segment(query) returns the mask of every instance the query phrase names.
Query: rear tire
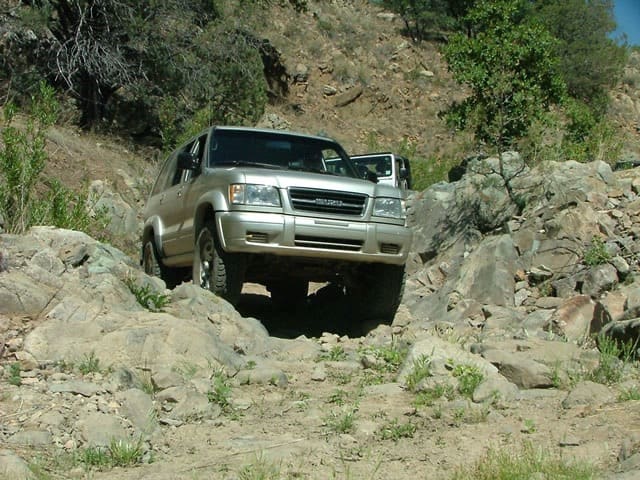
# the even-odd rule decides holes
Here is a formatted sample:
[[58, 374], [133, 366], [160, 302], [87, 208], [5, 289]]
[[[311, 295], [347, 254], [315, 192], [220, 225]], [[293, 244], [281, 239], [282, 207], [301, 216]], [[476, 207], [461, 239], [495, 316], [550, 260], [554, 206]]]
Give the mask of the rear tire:
[[215, 224], [211, 221], [204, 224], [197, 237], [195, 247], [192, 274], [194, 284], [209, 290], [225, 299], [233, 305], [238, 304], [244, 279], [244, 264], [242, 256], [225, 252], [220, 246], [215, 237]]
[[348, 289], [347, 295], [354, 295], [360, 305], [359, 309], [365, 320], [375, 320], [387, 324], [391, 324], [403, 297], [406, 277], [404, 266], [377, 264], [366, 266], [363, 270], [363, 279], [357, 289]]
[[149, 240], [144, 244], [142, 260], [144, 272], [149, 275], [161, 278], [165, 283], [168, 288], [173, 289], [182, 279], [181, 275], [181, 270], [167, 267], [160, 260], [155, 243], [151, 240]]

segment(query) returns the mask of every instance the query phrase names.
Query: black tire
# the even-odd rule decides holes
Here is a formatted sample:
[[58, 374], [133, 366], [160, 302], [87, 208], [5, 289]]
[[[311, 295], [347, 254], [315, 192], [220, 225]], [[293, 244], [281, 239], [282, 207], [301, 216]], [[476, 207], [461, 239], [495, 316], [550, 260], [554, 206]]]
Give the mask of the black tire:
[[182, 280], [179, 269], [169, 268], [162, 263], [159, 257], [155, 243], [151, 240], [149, 240], [144, 244], [142, 258], [142, 265], [145, 273], [149, 275], [161, 278], [170, 289], [174, 288]]
[[406, 277], [404, 266], [378, 264], [367, 266], [364, 270], [363, 280], [357, 290], [348, 292], [348, 295], [355, 294], [360, 305], [359, 309], [365, 320], [374, 320], [388, 324], [392, 323], [403, 296]]
[[206, 222], [200, 231], [195, 242], [192, 275], [194, 284], [209, 290], [225, 299], [233, 305], [238, 304], [244, 279], [244, 264], [242, 256], [225, 252], [219, 245], [215, 236], [215, 226], [213, 222]]
[[309, 285], [308, 280], [294, 279], [288, 280], [276, 281], [268, 284], [267, 288], [270, 293], [271, 301], [278, 309], [286, 311], [293, 311], [307, 300]]

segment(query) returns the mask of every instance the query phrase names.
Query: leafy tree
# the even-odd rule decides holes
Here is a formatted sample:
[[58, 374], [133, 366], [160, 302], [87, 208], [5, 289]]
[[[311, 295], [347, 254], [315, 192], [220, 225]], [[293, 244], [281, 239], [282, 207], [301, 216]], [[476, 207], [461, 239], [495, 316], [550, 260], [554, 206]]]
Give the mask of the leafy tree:
[[612, 0], [542, 0], [534, 3], [535, 14], [558, 40], [555, 46], [556, 55], [560, 60], [560, 71], [567, 85], [568, 94], [591, 108], [595, 117], [600, 117], [605, 113], [608, 102], [608, 91], [620, 77], [626, 60], [626, 46], [617, 44], [609, 35], [616, 29]]
[[453, 103], [445, 114], [448, 124], [459, 129], [472, 129], [478, 141], [486, 143], [501, 152], [513, 146], [518, 139], [526, 134], [530, 125], [554, 104], [560, 102], [564, 93], [564, 84], [558, 72], [557, 59], [554, 54], [555, 39], [531, 15], [527, 15], [527, 0], [480, 0], [464, 19], [472, 28], [473, 35], [468, 37], [460, 33], [454, 35], [444, 50], [445, 57], [456, 80], [469, 88], [469, 96], [461, 102]]
[[[250, 123], [260, 116], [266, 102], [266, 83], [260, 41], [238, 28], [248, 0], [227, 1], [217, 0], [33, 0], [24, 2], [23, 21], [29, 21], [39, 36], [34, 62], [41, 76], [59, 88], [63, 88], [75, 99], [81, 113], [80, 124], [89, 128], [106, 121], [110, 124], [139, 135], [158, 136], [161, 115], [167, 113], [166, 105], [174, 105], [174, 129], [180, 130], [193, 114], [206, 110], [208, 121]], [[24, 67], [19, 61], [0, 62], [6, 75], [16, 78]], [[283, 2], [298, 10], [306, 8], [305, 0], [290, 0]], [[9, 56], [20, 53], [20, 48], [7, 52]], [[270, 5], [274, 0], [262, 0], [258, 4]]]
[[427, 39], [430, 36], [443, 30], [448, 31], [467, 31], [470, 35], [470, 26], [465, 21], [466, 16], [477, 0], [383, 0], [382, 4], [390, 10], [399, 13], [405, 24], [406, 32], [416, 41]]

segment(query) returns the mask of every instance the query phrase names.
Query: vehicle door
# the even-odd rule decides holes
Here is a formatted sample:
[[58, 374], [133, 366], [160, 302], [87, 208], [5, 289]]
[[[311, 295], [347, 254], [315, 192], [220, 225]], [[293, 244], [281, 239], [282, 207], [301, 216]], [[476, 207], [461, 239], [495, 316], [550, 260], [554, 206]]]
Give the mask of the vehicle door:
[[163, 256], [168, 257], [174, 256], [181, 253], [180, 238], [180, 231], [183, 222], [182, 217], [182, 207], [185, 184], [185, 171], [178, 166], [178, 157], [181, 152], [186, 151], [190, 151], [193, 147], [194, 142], [192, 141], [174, 151], [167, 163], [167, 173], [163, 172], [166, 176], [164, 189], [154, 199], [154, 211], [160, 218], [160, 222], [162, 226], [161, 236]]
[[198, 186], [204, 158], [207, 138], [207, 133], [203, 133], [196, 138], [190, 145], [189, 151], [193, 156], [198, 166], [194, 169], [189, 169], [185, 170], [182, 178], [182, 186], [181, 195], [177, 200], [176, 206], [180, 213], [180, 222], [178, 226], [176, 241], [176, 251], [180, 254], [192, 252], [194, 243], [194, 220], [196, 203], [200, 195]]

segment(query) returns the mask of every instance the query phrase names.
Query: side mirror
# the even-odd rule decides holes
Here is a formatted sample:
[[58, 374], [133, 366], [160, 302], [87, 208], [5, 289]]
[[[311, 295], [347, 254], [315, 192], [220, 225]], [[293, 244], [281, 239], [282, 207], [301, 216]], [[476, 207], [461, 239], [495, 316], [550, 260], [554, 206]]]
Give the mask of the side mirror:
[[187, 151], [179, 152], [178, 159], [178, 168], [185, 170], [197, 170], [199, 167], [199, 160], [196, 154]]
[[401, 167], [399, 173], [399, 178], [403, 180], [407, 178], [408, 177], [408, 173], [406, 168], [405, 167]]

